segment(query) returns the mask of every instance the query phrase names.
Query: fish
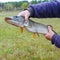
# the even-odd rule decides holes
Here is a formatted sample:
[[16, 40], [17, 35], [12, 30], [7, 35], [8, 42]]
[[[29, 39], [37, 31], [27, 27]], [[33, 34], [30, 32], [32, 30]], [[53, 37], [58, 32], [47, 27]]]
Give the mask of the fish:
[[47, 25], [40, 23], [34, 21], [29, 18], [26, 24], [25, 22], [25, 18], [21, 16], [13, 16], [9, 17], [5, 17], [5, 21], [8, 23], [17, 27], [20, 27], [21, 29], [21, 31], [22, 33], [24, 28], [28, 31], [33, 33], [33, 37], [35, 37], [36, 33], [39, 37], [39, 34], [44, 34], [48, 33], [48, 25]]

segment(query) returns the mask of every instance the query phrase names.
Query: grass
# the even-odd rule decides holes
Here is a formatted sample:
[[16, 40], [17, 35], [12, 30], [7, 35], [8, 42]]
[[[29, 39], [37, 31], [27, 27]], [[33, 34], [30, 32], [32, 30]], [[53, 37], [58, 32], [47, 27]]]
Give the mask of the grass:
[[[41, 34], [40, 33], [40, 37], [36, 37], [34, 40], [32, 37], [32, 33], [29, 32], [25, 30], [24, 31], [21, 35], [20, 28], [16, 27], [6, 23], [4, 20], [4, 18], [7, 16], [11, 16], [16, 15], [20, 12], [1, 12], [0, 15], [0, 60], [60, 60], [60, 49], [51, 44], [51, 42], [45, 39], [43, 35]], [[60, 32], [60, 19], [58, 18], [48, 19], [50, 18], [44, 19], [35, 19], [37, 18], [33, 19], [34, 21], [46, 24], [52, 25], [55, 31], [59, 34]]]

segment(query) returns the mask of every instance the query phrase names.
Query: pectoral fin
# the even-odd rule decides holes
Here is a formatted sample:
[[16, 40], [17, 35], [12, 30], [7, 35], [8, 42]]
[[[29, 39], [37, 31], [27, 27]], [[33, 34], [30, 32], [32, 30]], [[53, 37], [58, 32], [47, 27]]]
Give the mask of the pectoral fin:
[[40, 34], [36, 33], [38, 37], [40, 36], [38, 35]]
[[39, 38], [39, 34], [37, 33], [33, 33], [32, 37], [35, 38], [36, 38], [37, 35]]
[[21, 33], [23, 33], [24, 28], [22, 27], [20, 27]]
[[36, 33], [33, 33], [32, 38], [36, 38]]

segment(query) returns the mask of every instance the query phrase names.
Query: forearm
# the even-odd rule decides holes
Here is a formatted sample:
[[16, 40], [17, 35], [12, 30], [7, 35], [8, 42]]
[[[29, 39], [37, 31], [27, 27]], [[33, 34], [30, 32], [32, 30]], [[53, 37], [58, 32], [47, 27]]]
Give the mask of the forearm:
[[54, 43], [56, 47], [60, 48], [60, 35], [56, 34], [54, 34], [51, 41], [53, 45]]
[[[31, 5], [30, 7], [27, 8], [30, 11], [30, 17], [36, 17], [36, 18], [52, 18], [52, 17], [60, 17], [59, 9], [60, 9], [60, 3], [58, 4], [58, 2], [45, 2], [45, 3], [40, 3], [40, 4]], [[59, 6], [58, 6], [59, 5]], [[58, 8], [59, 8], [59, 9]]]

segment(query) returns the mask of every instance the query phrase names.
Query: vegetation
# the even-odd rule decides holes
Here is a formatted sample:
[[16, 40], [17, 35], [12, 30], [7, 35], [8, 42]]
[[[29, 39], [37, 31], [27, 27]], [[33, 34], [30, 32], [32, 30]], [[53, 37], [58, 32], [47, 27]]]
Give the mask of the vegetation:
[[[51, 42], [45, 39], [43, 35], [41, 33], [39, 38], [38, 35], [35, 39], [31, 37], [33, 36], [30, 36], [33, 34], [25, 30], [24, 31], [21, 35], [20, 28], [18, 27], [16, 27], [5, 22], [4, 19], [6, 16], [11, 16], [16, 15], [21, 11], [16, 12], [18, 11], [11, 12], [13, 11], [9, 12], [1, 12], [0, 15], [0, 60], [60, 60], [60, 49], [51, 44]], [[33, 20], [37, 22], [44, 23], [44, 24], [48, 24], [52, 25], [55, 31], [59, 34], [60, 34], [60, 28], [59, 30], [60, 26], [60, 19], [58, 18], [52, 19], [46, 18], [48, 19], [36, 19], [30, 18]]]
[[43, 2], [47, 2], [51, 0], [33, 0], [29, 2], [26, 0], [24, 1], [15, 2], [11, 2], [1, 3], [0, 1], [0, 11], [6, 11], [19, 10], [26, 9], [29, 5], [34, 4], [40, 3]]
[[22, 4], [21, 7], [22, 9], [26, 9], [28, 7], [28, 3], [26, 2]]

